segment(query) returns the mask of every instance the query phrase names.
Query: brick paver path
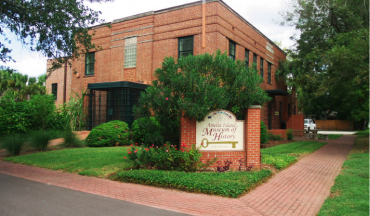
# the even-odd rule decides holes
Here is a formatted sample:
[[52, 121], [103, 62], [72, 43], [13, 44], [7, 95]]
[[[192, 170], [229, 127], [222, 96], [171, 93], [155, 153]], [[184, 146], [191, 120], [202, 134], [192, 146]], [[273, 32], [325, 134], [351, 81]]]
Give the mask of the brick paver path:
[[246, 195], [238, 199], [225, 198], [200, 194], [195, 194], [134, 184], [122, 183], [90, 177], [82, 176], [6, 162], [0, 160], [0, 172], [6, 174], [44, 183], [70, 189], [128, 201], [139, 204], [180, 212], [196, 215], [316, 215], [320, 209], [325, 199], [329, 196], [331, 187], [334, 183], [334, 179], [339, 173], [343, 163], [354, 142], [356, 136], [348, 135], [335, 140], [329, 140], [328, 144], [310, 155], [302, 159], [294, 165], [278, 174], [266, 183], [262, 185]]

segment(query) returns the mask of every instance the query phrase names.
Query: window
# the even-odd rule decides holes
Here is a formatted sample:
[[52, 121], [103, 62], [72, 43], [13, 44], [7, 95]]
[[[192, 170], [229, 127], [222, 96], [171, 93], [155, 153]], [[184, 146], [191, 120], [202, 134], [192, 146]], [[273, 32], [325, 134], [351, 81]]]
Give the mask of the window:
[[58, 86], [57, 88], [58, 84], [57, 83], [53, 83], [52, 86], [52, 93], [54, 97], [55, 100], [57, 100], [57, 94]]
[[268, 63], [268, 83], [271, 84], [271, 63]]
[[95, 52], [91, 52], [84, 55], [86, 56], [85, 63], [85, 75], [94, 75], [94, 71], [95, 57]]
[[233, 59], [234, 61], [235, 59], [236, 47], [236, 43], [233, 41], [229, 40], [229, 58]]
[[125, 39], [125, 43], [124, 58], [124, 68], [136, 67], [137, 49], [137, 37], [133, 37]]
[[264, 73], [263, 62], [264, 64], [263, 58], [260, 58], [260, 73], [262, 80], [264, 77]]
[[193, 51], [194, 37], [192, 36], [186, 36], [188, 37], [183, 37], [179, 38], [178, 43], [178, 58], [184, 57], [189, 55], [193, 55]]
[[256, 71], [257, 69], [257, 54], [254, 53], [253, 56], [253, 66]]
[[245, 59], [246, 67], [249, 67], [249, 51], [247, 48], [245, 51]]

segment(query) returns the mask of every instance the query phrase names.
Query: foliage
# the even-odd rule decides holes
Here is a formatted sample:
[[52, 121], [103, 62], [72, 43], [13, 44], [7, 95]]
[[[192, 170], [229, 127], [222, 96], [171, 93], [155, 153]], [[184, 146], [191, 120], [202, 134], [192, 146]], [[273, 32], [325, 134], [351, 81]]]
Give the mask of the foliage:
[[[48, 0], [44, 1], [34, 0], [22, 1], [4, 0], [1, 5], [2, 11], [0, 15], [1, 24], [0, 35], [5, 35], [5, 31], [9, 31], [16, 35], [21, 41], [21, 42], [29, 47], [31, 51], [38, 51], [49, 58], [63, 60], [63, 57], [78, 57], [80, 53], [85, 53], [89, 50], [96, 47], [91, 43], [92, 35], [88, 34], [89, 29], [88, 27], [102, 21], [98, 19], [99, 12], [94, 11], [84, 4], [85, 0], [67, 0], [63, 1], [55, 0]], [[12, 60], [10, 55], [11, 50], [2, 41], [0, 44], [0, 61], [6, 62]], [[89, 2], [106, 2], [111, 0], [89, 0]], [[5, 42], [11, 42], [6, 37]]]
[[328, 139], [337, 139], [341, 137], [342, 136], [344, 135], [340, 134], [329, 134], [328, 137]]
[[104, 147], [100, 148], [72, 148], [55, 151], [48, 151], [8, 158], [4, 159], [7, 161], [24, 164], [56, 170], [60, 170], [72, 173], [83, 175], [99, 177], [107, 177], [118, 171], [129, 168], [132, 164], [127, 163], [123, 160], [122, 155], [127, 156], [127, 147]]
[[274, 134], [270, 132], [266, 135], [268, 136], [268, 140], [270, 140], [277, 141], [282, 140], [280, 133], [279, 135], [274, 135]]
[[369, 130], [356, 133], [358, 136], [355, 142], [354, 146], [347, 159], [344, 163], [340, 174], [336, 177], [334, 186], [331, 189], [331, 196], [327, 198], [318, 215], [355, 215], [353, 216], [368, 215], [369, 211]]
[[337, 117], [341, 119], [365, 121], [369, 119], [369, 9], [369, 1], [341, 0], [326, 1], [310, 0], [293, 0], [290, 8], [283, 13], [284, 20], [283, 24], [294, 26], [300, 32], [300, 36], [294, 39], [296, 43], [294, 48], [288, 51], [291, 61], [281, 62], [279, 70], [277, 74], [288, 80], [290, 87], [297, 91], [304, 113], [309, 114], [314, 114], [316, 118], [327, 115], [334, 111], [338, 112]]
[[131, 132], [132, 130], [132, 138], [134, 142], [149, 145], [162, 146], [164, 142], [164, 138], [161, 134], [163, 128], [156, 119], [155, 117], [144, 117], [135, 120], [132, 125]]
[[287, 129], [286, 132], [287, 141], [288, 140], [290, 141], [293, 140], [294, 136], [293, 134], [293, 130], [292, 129]]
[[60, 112], [63, 117], [67, 119], [65, 120], [68, 121], [70, 126], [68, 127], [73, 131], [82, 131], [85, 125], [86, 109], [84, 106], [84, 99], [87, 93], [83, 92], [82, 92], [81, 96], [77, 94], [76, 92], [75, 97], [71, 97], [71, 99], [66, 103], [62, 107]]
[[31, 124], [29, 108], [29, 104], [28, 101], [22, 102], [14, 102], [14, 96], [11, 92], [7, 92], [0, 100], [0, 134], [20, 133], [24, 133], [30, 128]]
[[84, 141], [80, 140], [77, 135], [70, 130], [66, 130], [63, 134], [62, 132], [62, 138], [64, 138], [63, 146], [64, 145], [66, 147], [82, 147], [84, 145]]
[[0, 97], [6, 92], [10, 92], [13, 94], [15, 101], [23, 101], [27, 99], [28, 95], [45, 94], [46, 92], [45, 84], [46, 80], [46, 75], [40, 75], [37, 79], [34, 77], [29, 77], [20, 73], [19, 73], [12, 69], [0, 67]]
[[86, 145], [92, 147], [106, 147], [122, 145], [126, 145], [131, 143], [130, 137], [130, 133], [129, 128], [127, 123], [118, 120], [114, 120], [114, 121], [107, 122], [93, 128], [86, 139]]
[[56, 109], [54, 99], [52, 95], [34, 95], [29, 102], [29, 113], [31, 117], [32, 122], [34, 126], [35, 127], [43, 129], [43, 130], [46, 129], [47, 123], [51, 120]]
[[217, 51], [213, 56], [207, 53], [195, 56], [190, 56], [179, 58], [176, 63], [175, 58], [165, 58], [161, 68], [156, 69], [155, 74], [156, 78], [141, 96], [139, 100], [139, 104], [134, 110], [136, 115], [143, 117], [155, 116], [161, 125], [165, 128], [166, 134], [163, 134], [166, 140], [172, 143], [178, 143], [179, 119], [184, 115], [188, 117], [199, 121], [203, 120], [204, 116], [213, 110], [220, 109], [230, 110], [240, 118], [244, 116], [242, 111], [250, 105], [258, 104], [262, 104], [268, 100], [268, 96], [259, 84], [263, 81], [256, 70], [246, 67], [244, 62], [239, 61], [235, 62], [226, 55]]
[[273, 166], [277, 169], [284, 169], [288, 167], [290, 165], [298, 161], [297, 158], [291, 155], [285, 154], [277, 154], [271, 155], [265, 154], [267, 155], [263, 155], [262, 159], [262, 163], [268, 164]]
[[200, 162], [201, 154], [197, 148], [193, 145], [188, 148], [183, 144], [182, 144], [180, 149], [178, 149], [174, 146], [169, 143], [165, 143], [162, 148], [154, 145], [154, 144], [149, 147], [142, 146], [140, 147], [131, 145], [131, 148], [127, 149], [128, 153], [128, 158], [133, 164], [135, 168], [146, 167], [152, 167], [159, 170], [175, 170], [180, 171], [193, 172], [207, 167], [218, 159], [216, 159], [207, 163]]
[[9, 154], [14, 155], [19, 155], [24, 145], [25, 140], [24, 137], [19, 134], [11, 134], [1, 138], [1, 149], [5, 149]]
[[266, 126], [263, 121], [261, 121], [260, 126], [260, 143], [263, 144], [267, 143], [269, 140], [268, 131]]
[[271, 176], [271, 170], [263, 170], [256, 172], [233, 172], [217, 173], [211, 172], [191, 173], [176, 171], [141, 170], [133, 170], [131, 171], [122, 171], [111, 177], [114, 180], [144, 184], [160, 187], [171, 188], [191, 192], [210, 194], [236, 198], [265, 181]]
[[39, 131], [35, 131], [30, 134], [29, 141], [30, 146], [39, 151], [45, 151], [47, 148], [48, 144], [51, 139], [51, 135], [46, 131], [42, 130], [37, 130]]
[[303, 142], [295, 142], [276, 146], [268, 148], [261, 149], [262, 158], [262, 162], [273, 166], [278, 169], [283, 169], [289, 166], [297, 161], [297, 159], [300, 155], [309, 154], [315, 151], [325, 145], [327, 143], [317, 142], [310, 142], [307, 141]]

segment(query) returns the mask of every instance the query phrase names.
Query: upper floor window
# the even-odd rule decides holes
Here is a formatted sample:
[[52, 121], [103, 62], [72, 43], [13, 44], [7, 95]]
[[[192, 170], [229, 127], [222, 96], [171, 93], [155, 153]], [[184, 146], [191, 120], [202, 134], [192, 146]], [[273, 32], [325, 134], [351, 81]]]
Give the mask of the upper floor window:
[[189, 55], [193, 55], [193, 51], [194, 37], [192, 36], [188, 36], [186, 37], [182, 37], [178, 39], [178, 58], [184, 57]]
[[58, 83], [57, 85], [57, 83], [53, 83], [51, 87], [52, 87], [52, 93], [54, 97], [55, 100], [57, 100]]
[[253, 66], [256, 71], [257, 69], [257, 54], [254, 53], [253, 56]]
[[247, 48], [245, 51], [245, 59], [246, 67], [249, 67], [249, 51]]
[[125, 39], [125, 43], [124, 58], [124, 68], [135, 67], [136, 67], [137, 51], [137, 37], [133, 37]]
[[85, 60], [85, 75], [94, 75], [95, 56], [95, 52], [90, 52], [85, 55], [86, 59]]
[[236, 52], [236, 43], [234, 41], [230, 40], [229, 41], [229, 58], [233, 59], [234, 60], [235, 60]]
[[262, 80], [264, 77], [264, 69], [263, 64], [264, 66], [264, 62], [263, 58], [260, 58], [260, 73]]
[[268, 63], [268, 83], [272, 84], [271, 83], [271, 65], [272, 67], [271, 63]]

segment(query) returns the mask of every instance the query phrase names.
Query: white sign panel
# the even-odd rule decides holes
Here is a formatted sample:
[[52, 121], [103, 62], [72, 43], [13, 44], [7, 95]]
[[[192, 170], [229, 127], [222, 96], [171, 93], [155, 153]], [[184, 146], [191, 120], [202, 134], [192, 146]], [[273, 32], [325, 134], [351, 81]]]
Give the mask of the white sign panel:
[[196, 146], [201, 148], [199, 150], [206, 151], [225, 151], [244, 150], [244, 120], [237, 120], [234, 114], [228, 111], [222, 110], [213, 111], [208, 114], [203, 121], [197, 122], [196, 127]]
[[273, 54], [274, 54], [273, 45], [268, 42], [267, 41], [266, 48], [267, 50]]

